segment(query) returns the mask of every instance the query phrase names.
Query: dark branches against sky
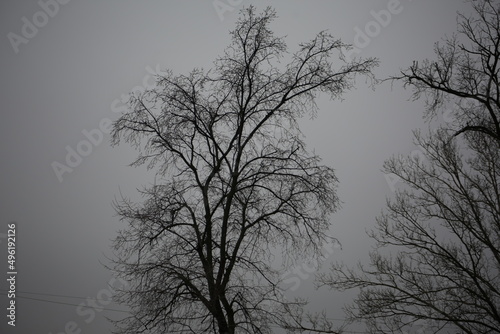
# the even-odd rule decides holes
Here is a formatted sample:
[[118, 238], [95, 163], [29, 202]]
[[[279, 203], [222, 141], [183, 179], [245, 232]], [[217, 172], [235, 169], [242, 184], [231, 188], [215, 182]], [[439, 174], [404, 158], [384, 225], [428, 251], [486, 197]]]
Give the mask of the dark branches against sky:
[[458, 15], [459, 24], [458, 33], [435, 46], [436, 60], [425, 60], [421, 62], [415, 62], [397, 78], [403, 81], [405, 85], [414, 89], [414, 98], [418, 100], [423, 94], [427, 100], [429, 115], [434, 116], [449, 102], [453, 103], [454, 116], [457, 122], [455, 135], [459, 135], [465, 132], [481, 132], [496, 139], [500, 146], [500, 93], [498, 72], [500, 68], [500, 13], [497, 0], [482, 0], [480, 1], [469, 1], [475, 13], [469, 16], [462, 14]]
[[284, 265], [289, 257], [319, 255], [322, 245], [328, 241], [329, 215], [337, 210], [339, 201], [335, 192], [337, 180], [332, 168], [321, 165], [319, 157], [307, 151], [297, 124], [298, 117], [316, 112], [315, 96], [324, 92], [335, 98], [353, 87], [355, 75], [371, 76], [376, 59], [346, 61], [341, 54], [348, 46], [323, 31], [311, 41], [301, 44], [297, 52], [289, 55], [283, 38], [274, 36], [269, 24], [277, 17], [270, 7], [259, 14], [251, 7], [245, 9], [231, 34], [232, 42], [209, 72], [197, 68], [188, 75], [175, 75], [171, 72], [159, 78], [156, 87], [130, 99], [130, 111], [115, 122], [113, 133], [114, 145], [126, 140], [141, 152], [133, 165], [147, 164], [158, 171], [155, 184], [143, 191], [144, 203], [136, 204], [125, 199], [116, 204], [118, 215], [128, 223], [113, 243], [117, 254], [115, 271], [131, 282], [131, 288], [121, 293], [120, 300], [131, 307], [132, 315], [117, 324], [118, 333], [166, 332], [185, 331], [196, 333], [270, 333], [272, 324], [290, 324], [288, 310], [299, 305], [285, 300], [280, 285], [281, 271], [271, 266], [276, 249], [282, 250]]
[[422, 154], [417, 156], [391, 158], [384, 164], [384, 172], [395, 176], [404, 184], [388, 202], [386, 210], [376, 221], [376, 227], [368, 234], [376, 243], [376, 249], [370, 253], [370, 264], [351, 268], [340, 263], [333, 266], [331, 273], [321, 277], [322, 284], [338, 289], [361, 288], [359, 296], [347, 309], [352, 321], [365, 321], [371, 333], [393, 333], [412, 330], [417, 326], [424, 333], [500, 333], [500, 126], [500, 100], [498, 76], [500, 55], [500, 5], [498, 1], [482, 0], [470, 2], [475, 12], [471, 16], [459, 15], [459, 33], [435, 48], [437, 60], [415, 63], [398, 78], [414, 89], [414, 98], [427, 97], [428, 116], [435, 116], [451, 110], [447, 124], [442, 124], [428, 135], [415, 131], [415, 144], [419, 146]]

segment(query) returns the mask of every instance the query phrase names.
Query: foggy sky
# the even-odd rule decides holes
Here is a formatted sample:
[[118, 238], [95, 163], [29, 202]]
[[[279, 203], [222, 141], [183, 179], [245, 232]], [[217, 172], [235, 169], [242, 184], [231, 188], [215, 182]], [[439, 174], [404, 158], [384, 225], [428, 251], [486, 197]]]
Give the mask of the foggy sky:
[[[229, 34], [241, 8], [253, 3], [259, 10], [271, 4], [279, 17], [271, 26], [277, 36], [285, 36], [289, 50], [293, 52], [299, 42], [311, 39], [321, 30], [327, 30], [347, 43], [355, 44], [361, 57], [378, 57], [381, 65], [374, 71], [379, 78], [396, 74], [415, 60], [433, 57], [433, 43], [456, 30], [456, 10], [469, 10], [460, 0], [301, 1], [297, 0], [135, 1], [127, 0], [93, 1], [57, 0], [25, 1], [5, 0], [0, 4], [1, 60], [0, 70], [2, 111], [0, 127], [1, 176], [0, 205], [1, 210], [0, 233], [6, 233], [8, 222], [17, 221], [17, 308], [16, 327], [7, 326], [7, 297], [1, 294], [0, 333], [108, 333], [111, 327], [104, 316], [119, 317], [126, 314], [98, 308], [120, 309], [107, 300], [88, 310], [75, 305], [90, 304], [88, 298], [106, 298], [119, 284], [102, 265], [110, 254], [110, 242], [121, 225], [110, 204], [120, 193], [138, 199], [136, 189], [151, 181], [151, 174], [143, 168], [127, 167], [137, 153], [128, 145], [110, 148], [106, 125], [120, 116], [126, 93], [152, 83], [151, 73], [161, 69], [170, 69], [181, 75], [196, 67], [209, 69], [230, 41]], [[332, 101], [323, 95], [318, 100], [319, 111], [317, 118], [300, 120], [307, 144], [323, 158], [323, 163], [333, 167], [340, 182], [338, 191], [342, 204], [341, 210], [331, 217], [331, 233], [343, 244], [323, 264], [326, 270], [330, 261], [343, 261], [351, 265], [366, 257], [371, 245], [365, 231], [374, 226], [375, 218], [384, 208], [385, 199], [393, 193], [381, 171], [383, 161], [396, 153], [408, 154], [417, 148], [413, 145], [411, 130], [423, 126], [424, 103], [409, 101], [411, 92], [403, 90], [399, 83], [382, 85], [373, 90], [361, 78], [353, 90], [345, 94], [342, 101]], [[323, 290], [314, 292], [312, 274], [289, 296], [310, 296], [312, 309], [326, 309], [332, 318], [342, 318], [341, 305], [352, 301], [353, 294]], [[0, 267], [7, 273], [6, 235], [0, 234]], [[66, 160], [69, 152], [79, 150], [87, 155], [70, 159], [71, 167]], [[90, 133], [96, 145], [84, 146]], [[389, 18], [380, 16], [382, 10], [396, 13]], [[58, 177], [54, 165], [65, 170]], [[1, 290], [7, 287], [6, 280], [2, 280]], [[74, 298], [55, 297], [47, 294], [69, 296]], [[46, 300], [70, 304], [55, 304]]]

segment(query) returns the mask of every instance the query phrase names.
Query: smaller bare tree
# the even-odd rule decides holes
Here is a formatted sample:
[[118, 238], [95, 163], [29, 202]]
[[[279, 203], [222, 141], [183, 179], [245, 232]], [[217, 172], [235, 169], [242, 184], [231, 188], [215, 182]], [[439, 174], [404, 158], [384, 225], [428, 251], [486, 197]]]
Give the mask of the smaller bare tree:
[[492, 0], [470, 1], [475, 13], [469, 17], [459, 13], [459, 33], [436, 47], [437, 60], [415, 63], [398, 78], [414, 89], [414, 98], [426, 97], [429, 119], [441, 113], [448, 102], [454, 102], [448, 123], [429, 136], [415, 132], [416, 143], [425, 153], [425, 157], [414, 156], [407, 158], [395, 157], [385, 162], [384, 172], [398, 176], [405, 184], [388, 203], [386, 211], [376, 220], [376, 228], [368, 234], [376, 241], [376, 249], [370, 253], [370, 264], [351, 269], [342, 264], [334, 265], [330, 274], [319, 277], [322, 284], [337, 289], [360, 288], [360, 293], [354, 304], [347, 306], [348, 317], [353, 321], [365, 320], [371, 333], [500, 333], [500, 96], [498, 73], [500, 69], [500, 2]]
[[500, 88], [499, 84], [500, 56], [500, 2], [496, 0], [475, 0], [470, 2], [474, 12], [469, 16], [458, 14], [459, 25], [457, 34], [450, 38], [445, 39], [443, 43], [436, 43], [435, 50], [437, 60], [414, 61], [413, 65], [403, 72], [401, 76], [391, 78], [402, 80], [408, 86], [414, 88], [414, 98], [418, 99], [423, 95], [427, 98], [428, 116], [436, 116], [447, 102], [453, 102], [453, 118], [457, 121], [454, 125], [455, 136], [468, 131], [481, 132], [496, 139], [500, 146]]
[[416, 156], [405, 159], [394, 157], [385, 163], [384, 172], [396, 174], [405, 185], [388, 204], [386, 212], [376, 220], [376, 228], [368, 235], [376, 241], [377, 249], [370, 254], [370, 265], [348, 268], [342, 264], [334, 265], [331, 273], [320, 278], [321, 283], [336, 289], [362, 288], [354, 304], [347, 307], [349, 319], [366, 321], [372, 333], [393, 333], [408, 330], [423, 320], [427, 333], [500, 333], [500, 151], [495, 140], [483, 133], [467, 134], [461, 145], [452, 140], [454, 132], [442, 129], [426, 139], [416, 131], [416, 143], [425, 150], [426, 158]]

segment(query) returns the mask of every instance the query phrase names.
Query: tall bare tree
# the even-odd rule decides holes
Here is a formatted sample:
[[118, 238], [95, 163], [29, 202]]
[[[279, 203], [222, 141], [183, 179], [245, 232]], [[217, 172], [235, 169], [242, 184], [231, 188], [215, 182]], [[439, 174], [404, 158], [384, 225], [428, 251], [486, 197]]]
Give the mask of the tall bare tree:
[[459, 34], [436, 49], [438, 60], [415, 63], [399, 78], [415, 89], [415, 98], [426, 95], [429, 115], [433, 116], [441, 113], [447, 102], [454, 102], [448, 124], [442, 124], [438, 130], [427, 136], [415, 131], [416, 144], [422, 149], [423, 156], [395, 157], [385, 162], [384, 172], [398, 176], [403, 185], [388, 202], [386, 210], [376, 221], [376, 227], [368, 234], [376, 243], [376, 249], [370, 253], [370, 263], [353, 268], [340, 263], [333, 266], [331, 273], [320, 277], [320, 283], [336, 289], [360, 288], [360, 293], [354, 303], [345, 307], [351, 321], [365, 321], [371, 333], [500, 333], [500, 131], [498, 122], [500, 114], [500, 100], [498, 77], [500, 54], [500, 9], [498, 1], [481, 0], [470, 2], [476, 13], [469, 17], [459, 15]]
[[145, 201], [137, 204], [125, 199], [116, 204], [118, 214], [128, 224], [114, 241], [116, 257], [114, 269], [131, 283], [130, 288], [120, 293], [119, 300], [131, 307], [131, 315], [116, 324], [118, 333], [270, 333], [272, 324], [287, 325], [287, 311], [300, 306], [286, 300], [280, 287], [281, 271], [271, 266], [276, 250], [282, 250], [283, 257], [319, 254], [323, 243], [328, 241], [329, 215], [337, 209], [336, 178], [331, 168], [320, 164], [320, 158], [306, 150], [297, 122], [299, 116], [316, 113], [315, 96], [323, 91], [335, 99], [352, 87], [355, 75], [369, 75], [377, 62], [373, 59], [346, 61], [341, 54], [348, 46], [324, 32], [301, 46], [295, 54], [288, 54], [283, 38], [275, 37], [269, 27], [276, 14], [269, 8], [259, 14], [251, 7], [245, 9], [231, 34], [232, 42], [210, 71], [195, 69], [188, 75], [168, 74], [159, 78], [156, 88], [130, 98], [130, 111], [114, 122], [113, 144], [126, 141], [141, 151], [134, 165], [148, 164], [149, 168], [157, 168], [156, 184], [143, 190]]
[[496, 139], [500, 146], [500, 89], [499, 85], [500, 55], [500, 2], [496, 0], [470, 0], [473, 12], [470, 16], [458, 13], [459, 22], [458, 33], [435, 46], [436, 60], [425, 60], [420, 63], [416, 61], [397, 78], [403, 81], [408, 86], [414, 89], [414, 98], [418, 99], [424, 94], [427, 99], [428, 115], [434, 116], [449, 102], [453, 102], [454, 118], [456, 119], [455, 136], [467, 131], [482, 132]]

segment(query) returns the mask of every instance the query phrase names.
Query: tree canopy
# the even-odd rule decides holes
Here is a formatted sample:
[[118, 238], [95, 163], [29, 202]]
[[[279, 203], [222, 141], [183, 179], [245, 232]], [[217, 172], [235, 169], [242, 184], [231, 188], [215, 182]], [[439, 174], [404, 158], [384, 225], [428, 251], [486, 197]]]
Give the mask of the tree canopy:
[[333, 266], [331, 273], [320, 277], [321, 284], [337, 289], [359, 288], [360, 292], [353, 304], [346, 308], [351, 321], [365, 321], [371, 333], [423, 332], [428, 333], [500, 333], [500, 130], [499, 126], [500, 108], [498, 75], [500, 55], [500, 5], [498, 1], [482, 0], [470, 2], [475, 13], [469, 17], [459, 13], [459, 30], [457, 35], [435, 48], [437, 59], [416, 62], [396, 78], [414, 89], [414, 98], [426, 97], [429, 120], [449, 109], [448, 123], [442, 124], [428, 135], [415, 131], [415, 143], [422, 150], [422, 154], [408, 157], [397, 156], [387, 160], [384, 166], [384, 173], [397, 176], [403, 184], [388, 201], [386, 211], [376, 219], [376, 227], [368, 234], [376, 243], [376, 247], [370, 254], [369, 263], [352, 268], [340, 263]]
[[144, 164], [157, 171], [155, 183], [143, 190], [144, 202], [138, 204], [124, 198], [116, 204], [117, 213], [127, 223], [114, 242], [116, 272], [130, 283], [130, 288], [119, 293], [119, 301], [130, 306], [131, 315], [117, 323], [117, 333], [166, 333], [270, 333], [274, 324], [293, 330], [294, 325], [288, 326], [289, 310], [300, 305], [284, 298], [280, 283], [282, 270], [271, 265], [277, 249], [281, 251], [283, 258], [319, 254], [323, 244], [328, 241], [329, 215], [337, 210], [339, 201], [336, 192], [337, 179], [332, 168], [320, 164], [320, 157], [307, 151], [297, 121], [302, 115], [314, 115], [317, 111], [315, 97], [322, 92], [335, 99], [353, 87], [355, 75], [370, 76], [376, 59], [345, 60], [343, 53], [349, 46], [322, 31], [310, 41], [301, 44], [295, 53], [289, 54], [283, 38], [274, 36], [269, 24], [277, 17], [270, 7], [258, 14], [253, 6], [244, 9], [231, 35], [231, 43], [209, 71], [197, 69], [186, 75], [174, 75], [172, 71], [158, 78], [156, 87], [131, 97], [128, 111], [114, 123], [113, 143], [128, 142], [141, 152], [132, 165]]
[[450, 38], [446, 38], [440, 43], [436, 43], [435, 48], [436, 60], [414, 61], [412, 66], [402, 72], [401, 76], [392, 79], [398, 79], [414, 90], [414, 98], [418, 99], [423, 96], [426, 98], [429, 116], [435, 116], [449, 103], [453, 104], [453, 115], [456, 122], [455, 135], [459, 135], [467, 131], [480, 132], [496, 139], [500, 146], [500, 93], [498, 72], [500, 68], [500, 12], [498, 0], [479, 0], [470, 2], [474, 13], [469, 16], [458, 13], [458, 32]]

